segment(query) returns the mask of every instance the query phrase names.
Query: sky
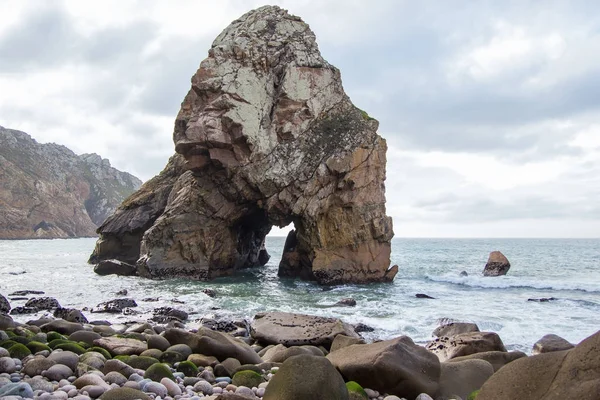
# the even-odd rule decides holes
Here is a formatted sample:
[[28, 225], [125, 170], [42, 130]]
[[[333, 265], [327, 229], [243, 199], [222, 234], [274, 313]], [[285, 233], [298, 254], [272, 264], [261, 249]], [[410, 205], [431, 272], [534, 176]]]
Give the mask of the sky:
[[[386, 188], [388, 214], [393, 217], [396, 237], [600, 237], [600, 3], [592, 1], [490, 1], [450, 0], [446, 1], [358, 0], [270, 1], [299, 16], [313, 28], [323, 57], [341, 70], [344, 88], [354, 103], [380, 121], [379, 133], [389, 142]], [[78, 154], [94, 152], [110, 160], [113, 166], [147, 180], [162, 170], [174, 148], [172, 141], [173, 122], [199, 63], [205, 58], [214, 38], [233, 20], [264, 3], [258, 1], [148, 0], [88, 1], [76, 0], [18, 1], [0, 0], [0, 126], [25, 131], [41, 143], [53, 142], [67, 146]]]

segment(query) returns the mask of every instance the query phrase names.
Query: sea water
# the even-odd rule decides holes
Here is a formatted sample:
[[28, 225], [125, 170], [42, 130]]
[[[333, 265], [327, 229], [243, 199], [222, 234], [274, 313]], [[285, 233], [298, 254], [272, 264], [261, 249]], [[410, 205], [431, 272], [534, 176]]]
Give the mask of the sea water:
[[[125, 289], [138, 304], [137, 315], [86, 314], [89, 320], [104, 319], [123, 322], [148, 318], [155, 307], [167, 306], [182, 309], [190, 314], [191, 326], [202, 318], [251, 318], [260, 311], [284, 311], [338, 317], [349, 323], [364, 323], [376, 329], [365, 336], [371, 340], [406, 335], [421, 343], [431, 340], [431, 333], [442, 320], [448, 319], [476, 323], [482, 330], [498, 332], [507, 348], [530, 352], [533, 344], [545, 334], [553, 333], [575, 343], [600, 330], [600, 239], [394, 239], [392, 243], [392, 263], [399, 265], [399, 272], [392, 284], [351, 285], [323, 287], [311, 282], [278, 278], [277, 269], [285, 237], [267, 237], [267, 247], [272, 257], [265, 267], [241, 271], [236, 276], [209, 282], [199, 282], [186, 279], [155, 281], [137, 277], [97, 276], [86, 262], [94, 246], [95, 239], [0, 241], [0, 293], [6, 296], [17, 290], [40, 290], [57, 299], [63, 307], [88, 308], [117, 297], [116, 292]], [[482, 273], [489, 251], [501, 250], [511, 262], [511, 269], [505, 277], [483, 277]], [[332, 306], [339, 300], [350, 297], [357, 301], [356, 307]], [[31, 315], [14, 315], [15, 320], [24, 322], [35, 317]], [[212, 298], [201, 292], [206, 288], [215, 289], [217, 296]], [[425, 293], [435, 299], [415, 298], [416, 293]], [[23, 305], [25, 300], [13, 300], [12, 307]], [[547, 302], [527, 301], [541, 298], [556, 298]]]

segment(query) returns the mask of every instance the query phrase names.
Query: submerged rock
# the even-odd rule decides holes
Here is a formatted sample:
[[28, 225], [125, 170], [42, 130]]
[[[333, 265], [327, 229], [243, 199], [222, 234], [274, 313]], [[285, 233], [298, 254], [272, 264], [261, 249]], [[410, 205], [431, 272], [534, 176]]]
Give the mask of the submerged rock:
[[494, 251], [489, 254], [488, 262], [487, 262], [483, 272], [483, 276], [499, 276], [506, 275], [510, 267], [510, 263], [506, 257], [499, 251]]
[[342, 87], [340, 72], [321, 57], [314, 34], [302, 20], [275, 6], [265, 6], [244, 15], [235, 21], [218, 36], [192, 80], [192, 87], [185, 98], [175, 122], [174, 139], [176, 153], [163, 172], [130, 197], [97, 231], [101, 234], [90, 262], [114, 258], [131, 263], [137, 261], [138, 274], [153, 278], [185, 277], [206, 280], [234, 273], [237, 269], [262, 265], [268, 260], [263, 240], [272, 226], [285, 226], [293, 222], [297, 231], [290, 233], [279, 268], [279, 276], [313, 279], [323, 284], [392, 281], [398, 268], [389, 269], [393, 220], [385, 212], [385, 181], [386, 141], [377, 134], [378, 122], [353, 105]]

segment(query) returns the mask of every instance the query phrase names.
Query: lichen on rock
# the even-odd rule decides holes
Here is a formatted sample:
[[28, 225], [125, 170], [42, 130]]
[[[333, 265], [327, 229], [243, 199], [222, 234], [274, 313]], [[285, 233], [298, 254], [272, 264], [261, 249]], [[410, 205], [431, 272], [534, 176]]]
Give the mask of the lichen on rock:
[[242, 268], [264, 265], [268, 259], [264, 245], [265, 237], [273, 225], [283, 227], [293, 222], [295, 229], [288, 238], [279, 269], [279, 276], [317, 280], [321, 284], [392, 281], [398, 267], [389, 269], [393, 220], [385, 214], [385, 187], [386, 141], [377, 134], [378, 122], [353, 105], [343, 90], [340, 71], [322, 58], [314, 34], [306, 23], [277, 6], [265, 6], [249, 12], [234, 22], [218, 36], [192, 79], [192, 86], [185, 98], [175, 122], [173, 137], [179, 165], [153, 179], [162, 182], [160, 194], [147, 184], [131, 197], [139, 201], [125, 204], [98, 230], [101, 235], [91, 261], [114, 258], [131, 263], [135, 257], [139, 275], [154, 278], [187, 277], [206, 280], [230, 274]]

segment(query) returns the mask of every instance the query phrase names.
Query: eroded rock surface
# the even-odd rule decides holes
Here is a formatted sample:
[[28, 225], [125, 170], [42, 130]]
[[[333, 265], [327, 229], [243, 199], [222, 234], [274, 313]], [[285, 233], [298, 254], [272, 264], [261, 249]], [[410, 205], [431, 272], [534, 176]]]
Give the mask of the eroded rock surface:
[[499, 251], [494, 251], [489, 254], [488, 262], [487, 262], [483, 272], [483, 276], [499, 276], [506, 275], [510, 267], [510, 263], [506, 257]]
[[110, 215], [125, 198], [141, 186], [141, 181], [134, 176], [111, 167], [110, 162], [96, 154], [77, 155], [65, 147], [53, 143], [41, 144], [24, 132], [0, 127], [0, 209], [0, 239], [60, 238], [94, 236], [96, 228]]
[[[385, 187], [386, 141], [377, 134], [378, 122], [353, 105], [342, 87], [340, 72], [321, 57], [314, 34], [306, 23], [276, 6], [266, 6], [250, 12], [235, 21], [218, 36], [192, 80], [192, 86], [184, 100], [175, 122], [173, 137], [177, 154], [151, 185], [146, 184], [98, 229], [102, 236], [90, 261], [114, 258], [130, 263], [137, 260], [138, 274], [153, 278], [188, 277], [204, 280], [230, 274], [241, 268], [263, 265], [268, 258], [264, 245], [265, 236], [273, 226], [283, 227], [293, 222], [296, 229], [289, 236], [279, 270], [279, 276], [314, 279], [323, 284], [392, 281], [398, 267], [389, 269], [393, 220], [385, 214]], [[185, 167], [178, 164], [185, 158]]]

